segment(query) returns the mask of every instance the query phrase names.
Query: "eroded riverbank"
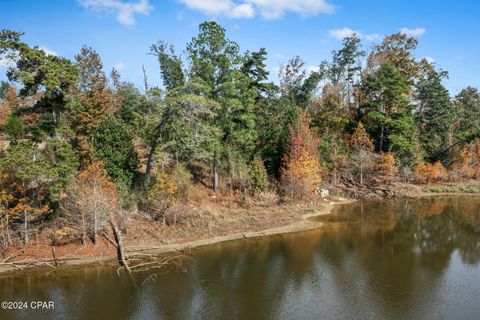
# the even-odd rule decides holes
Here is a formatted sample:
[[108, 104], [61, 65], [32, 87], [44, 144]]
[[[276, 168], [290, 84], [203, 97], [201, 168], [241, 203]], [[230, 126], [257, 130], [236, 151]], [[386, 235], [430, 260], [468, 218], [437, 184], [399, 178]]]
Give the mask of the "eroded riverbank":
[[[225, 210], [226, 212], [213, 217], [217, 222], [214, 228], [192, 225], [168, 227], [160, 226], [154, 230], [149, 230], [152, 226], [144, 223], [132, 224], [126, 238], [126, 253], [146, 253], [154, 255], [178, 252], [223, 242], [252, 238], [264, 237], [279, 234], [306, 231], [322, 227], [323, 223], [308, 219], [311, 217], [330, 213], [335, 206], [354, 202], [355, 200], [335, 197], [314, 203], [298, 203], [267, 207], [256, 207], [245, 209]], [[32, 246], [25, 248], [16, 248], [11, 255], [12, 259], [7, 258], [5, 262], [0, 265], [0, 273], [5, 274], [36, 267], [55, 268], [61, 265], [66, 266], [94, 264], [112, 264], [117, 263], [116, 249], [106, 238], [96, 248], [91, 245], [83, 246], [71, 244], [56, 248], [46, 245]]]

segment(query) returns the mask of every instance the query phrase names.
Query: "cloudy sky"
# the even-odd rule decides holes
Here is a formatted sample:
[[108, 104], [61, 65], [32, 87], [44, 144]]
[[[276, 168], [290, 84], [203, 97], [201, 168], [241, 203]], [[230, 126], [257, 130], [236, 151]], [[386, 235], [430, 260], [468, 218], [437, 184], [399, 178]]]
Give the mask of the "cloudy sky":
[[[32, 45], [38, 45], [50, 53], [73, 58], [83, 44], [91, 46], [99, 52], [107, 69], [114, 67], [119, 69], [124, 79], [140, 85], [142, 81], [141, 64], [146, 66], [150, 82], [160, 85], [158, 67], [153, 56], [147, 54], [149, 46], [159, 40], [165, 40], [175, 45], [180, 52], [195, 33], [200, 22], [213, 19], [221, 23], [227, 30], [229, 38], [239, 43], [243, 50], [255, 50], [264, 46], [269, 53], [269, 67], [274, 80], [279, 65], [286, 63], [291, 56], [300, 55], [312, 69], [322, 60], [330, 58], [330, 52], [339, 47], [342, 38], [355, 32], [361, 35], [365, 50], [381, 40], [383, 35], [400, 31], [418, 37], [420, 44], [416, 53], [418, 57], [427, 57], [449, 72], [451, 77], [444, 82], [453, 95], [467, 85], [480, 86], [480, 65], [479, 61], [480, 39], [480, 2], [473, 0], [441, 1], [435, 0], [411, 0], [395, 1], [373, 0], [145, 0], [0, 0], [0, 28], [26, 32], [24, 40]], [[0, 78], [4, 78], [4, 67], [0, 61]]]

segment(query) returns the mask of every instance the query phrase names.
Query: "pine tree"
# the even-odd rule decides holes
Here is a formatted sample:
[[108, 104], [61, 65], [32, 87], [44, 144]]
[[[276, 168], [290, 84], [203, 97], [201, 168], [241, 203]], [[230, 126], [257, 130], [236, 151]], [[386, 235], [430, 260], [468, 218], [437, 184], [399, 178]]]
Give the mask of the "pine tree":
[[452, 128], [454, 117], [454, 109], [447, 90], [441, 83], [441, 76], [438, 72], [433, 72], [423, 81], [418, 84], [418, 92], [417, 97], [419, 101], [419, 107], [416, 114], [416, 120], [420, 127], [420, 138], [428, 159], [433, 160], [440, 158], [445, 158], [445, 152], [452, 143]]

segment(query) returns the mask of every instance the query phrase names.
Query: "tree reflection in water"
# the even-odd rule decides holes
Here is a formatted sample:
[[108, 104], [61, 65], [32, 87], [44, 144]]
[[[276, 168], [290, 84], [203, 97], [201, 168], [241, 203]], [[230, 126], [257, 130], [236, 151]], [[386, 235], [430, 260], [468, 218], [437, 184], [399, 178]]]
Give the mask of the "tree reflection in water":
[[[195, 261], [183, 272], [172, 272], [159, 276], [156, 281], [135, 287], [125, 278], [118, 278], [110, 267], [87, 267], [57, 271], [52, 273], [30, 272], [17, 277], [0, 279], [0, 294], [3, 300], [55, 300], [58, 306], [54, 313], [45, 312], [46, 318], [65, 319], [267, 319], [336, 319], [475, 318], [480, 312], [478, 301], [480, 294], [480, 197], [454, 197], [356, 203], [338, 208], [333, 214], [319, 217], [326, 224], [325, 228], [306, 232], [219, 244], [190, 252]], [[28, 312], [19, 317], [17, 313], [0, 314], [1, 319], [22, 319], [31, 316]], [[42, 319], [37, 312], [34, 318]]]

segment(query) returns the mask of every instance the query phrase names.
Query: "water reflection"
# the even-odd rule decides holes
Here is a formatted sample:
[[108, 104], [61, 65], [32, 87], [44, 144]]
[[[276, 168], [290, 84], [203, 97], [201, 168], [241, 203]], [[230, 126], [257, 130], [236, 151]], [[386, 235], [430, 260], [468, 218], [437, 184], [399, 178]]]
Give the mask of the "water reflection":
[[172, 272], [158, 277], [156, 281], [135, 288], [127, 278], [118, 278], [113, 269], [108, 267], [92, 267], [62, 270], [51, 273], [35, 272], [24, 274], [20, 277], [0, 279], [0, 300], [55, 300], [55, 311], [35, 312], [31, 311], [21, 312], [0, 311], [0, 319], [265, 319], [396, 319], [415, 318], [476, 319], [480, 311], [478, 300], [480, 293], [480, 198], [464, 197], [358, 203], [341, 207], [332, 215], [321, 217], [327, 224], [327, 228], [301, 233], [216, 245], [191, 252], [195, 262], [184, 272]]

